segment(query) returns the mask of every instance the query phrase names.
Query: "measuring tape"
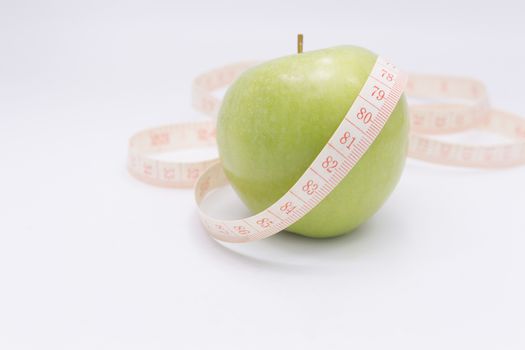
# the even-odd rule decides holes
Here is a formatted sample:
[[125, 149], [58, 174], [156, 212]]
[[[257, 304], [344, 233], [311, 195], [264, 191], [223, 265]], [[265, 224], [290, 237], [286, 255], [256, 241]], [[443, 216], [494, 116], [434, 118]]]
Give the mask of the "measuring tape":
[[[229, 242], [247, 242], [266, 238], [283, 230], [304, 216], [327, 196], [357, 163], [381, 131], [404, 91], [409, 97], [437, 100], [451, 100], [451, 103], [441, 103], [410, 105], [411, 129], [408, 156], [422, 160], [442, 164], [472, 167], [491, 168], [506, 167], [525, 164], [525, 121], [517, 116], [506, 112], [490, 109], [486, 89], [482, 83], [473, 79], [424, 75], [406, 75], [385, 59], [379, 57], [354, 103], [326, 145], [301, 177], [290, 190], [270, 207], [255, 215], [243, 219], [225, 220], [210, 217], [200, 209], [200, 204], [210, 191], [229, 184], [218, 160], [191, 162], [172, 162], [155, 159], [155, 155], [170, 151], [194, 148], [215, 146], [215, 121], [211, 120], [178, 124], [146, 130], [136, 134], [130, 139], [128, 167], [130, 173], [142, 181], [158, 186], [181, 188], [195, 186], [195, 195], [202, 223], [211, 236], [219, 240]], [[256, 63], [242, 62], [211, 71], [196, 78], [193, 85], [193, 105], [197, 110], [214, 117], [220, 108], [220, 101], [212, 93], [232, 83], [238, 75]], [[439, 141], [431, 136], [465, 131], [470, 129], [484, 129], [512, 138], [515, 142], [497, 145], [483, 146], [466, 145]], [[372, 122], [364, 124], [359, 114], [364, 110], [373, 114]]]

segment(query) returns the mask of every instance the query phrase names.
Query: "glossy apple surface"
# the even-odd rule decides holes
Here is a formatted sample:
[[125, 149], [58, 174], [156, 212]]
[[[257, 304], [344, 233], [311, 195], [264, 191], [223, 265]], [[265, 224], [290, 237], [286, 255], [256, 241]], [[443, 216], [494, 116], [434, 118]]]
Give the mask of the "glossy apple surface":
[[[217, 128], [217, 140], [224, 170], [233, 187], [253, 214], [262, 211], [281, 197], [299, 178], [318, 154], [344, 117], [364, 84], [377, 58], [375, 54], [365, 49], [351, 46], [342, 46], [285, 57], [266, 62], [243, 73], [228, 90], [220, 110]], [[342, 182], [314, 209], [286, 230], [311, 237], [331, 237], [349, 232], [367, 220], [381, 207], [396, 185], [403, 170], [408, 144], [408, 109], [404, 95], [378, 137], [370, 148]]]

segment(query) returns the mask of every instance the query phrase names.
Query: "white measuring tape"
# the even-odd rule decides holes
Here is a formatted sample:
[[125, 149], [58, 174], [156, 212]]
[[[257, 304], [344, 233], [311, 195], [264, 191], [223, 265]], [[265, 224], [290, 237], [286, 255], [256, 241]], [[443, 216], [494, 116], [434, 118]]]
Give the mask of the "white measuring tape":
[[[407, 76], [386, 60], [379, 57], [362, 89], [339, 126], [315, 160], [290, 190], [270, 207], [255, 215], [239, 220], [223, 220], [210, 217], [199, 208], [200, 217], [207, 231], [217, 239], [229, 242], [248, 242], [268, 237], [283, 230], [304, 216], [328, 195], [356, 164], [379, 134], [404, 91], [411, 97], [439, 99], [455, 99], [454, 103], [415, 105], [410, 106], [411, 126], [409, 156], [423, 160], [443, 164], [489, 168], [504, 167], [525, 164], [525, 121], [517, 116], [504, 112], [489, 109], [487, 92], [482, 83], [471, 79], [421, 75], [411, 75], [407, 81]], [[183, 123], [142, 131], [131, 138], [129, 148], [129, 172], [142, 181], [158, 186], [169, 187], [190, 187], [195, 185], [195, 195], [198, 206], [209, 192], [228, 183], [219, 160], [192, 162], [168, 162], [155, 159], [153, 155], [170, 151], [191, 148], [215, 146], [215, 122], [211, 120], [202, 122]], [[195, 108], [214, 117], [220, 106], [220, 102], [212, 93], [234, 81], [237, 76], [255, 63], [249, 62], [227, 66], [202, 75], [195, 79], [193, 87], [193, 104]], [[448, 143], [433, 139], [426, 135], [451, 133], [474, 128], [489, 130], [513, 138], [516, 142], [490, 146], [479, 146]]]

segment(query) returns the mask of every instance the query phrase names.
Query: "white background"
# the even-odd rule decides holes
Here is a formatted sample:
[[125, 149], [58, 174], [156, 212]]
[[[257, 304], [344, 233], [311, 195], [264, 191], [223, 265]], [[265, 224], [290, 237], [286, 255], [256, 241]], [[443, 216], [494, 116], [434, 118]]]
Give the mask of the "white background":
[[[409, 161], [398, 188], [378, 214], [354, 233], [334, 240], [312, 240], [284, 233], [249, 245], [222, 245], [208, 238], [198, 221], [191, 191], [158, 189], [131, 179], [125, 170], [127, 138], [142, 128], [201, 117], [189, 105], [191, 77], [208, 69], [238, 60], [272, 58], [295, 52], [295, 33], [304, 31], [306, 51], [341, 44], [357, 44], [381, 53], [410, 71], [471, 75], [487, 82], [493, 104], [525, 115], [523, 102], [525, 10], [519, 1], [339, 1], [293, 1], [271, 0], [255, 3], [244, 1], [12, 1], [0, 0], [0, 349], [474, 349], [523, 349], [525, 345], [525, 167], [499, 171], [462, 170]], [[220, 208], [230, 214], [243, 209], [234, 195], [222, 195]]]

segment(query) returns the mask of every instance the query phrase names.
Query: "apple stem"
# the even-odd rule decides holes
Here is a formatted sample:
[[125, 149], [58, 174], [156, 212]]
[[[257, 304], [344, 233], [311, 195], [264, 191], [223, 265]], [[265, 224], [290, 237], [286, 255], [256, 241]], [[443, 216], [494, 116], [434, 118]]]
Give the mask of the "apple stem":
[[297, 53], [300, 54], [303, 52], [303, 34], [298, 34], [297, 39]]

